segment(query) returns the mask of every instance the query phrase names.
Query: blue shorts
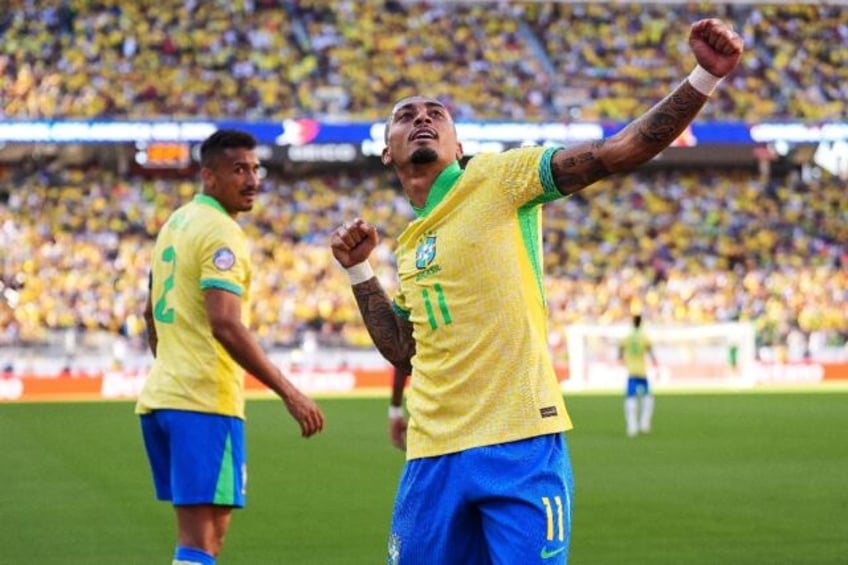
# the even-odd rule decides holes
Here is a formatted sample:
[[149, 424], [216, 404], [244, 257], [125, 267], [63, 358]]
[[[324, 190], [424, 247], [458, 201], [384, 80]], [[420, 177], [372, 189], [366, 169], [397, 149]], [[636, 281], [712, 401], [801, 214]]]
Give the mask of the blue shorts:
[[571, 524], [573, 492], [573, 476], [564, 434], [552, 434], [520, 441], [476, 448], [442, 456], [410, 460], [404, 467], [396, 499], [388, 548], [388, 563], [404, 565], [495, 564], [502, 565], [529, 564], [562, 565], [567, 563]]
[[632, 376], [632, 375], [628, 377], [626, 396], [629, 397], [637, 397], [640, 393], [646, 395], [650, 394], [650, 389], [648, 380], [646, 377]]
[[158, 499], [172, 502], [175, 506], [209, 504], [242, 508], [245, 504], [246, 470], [246, 458], [244, 424], [241, 418], [181, 410], [156, 410], [141, 416], [142, 433]]

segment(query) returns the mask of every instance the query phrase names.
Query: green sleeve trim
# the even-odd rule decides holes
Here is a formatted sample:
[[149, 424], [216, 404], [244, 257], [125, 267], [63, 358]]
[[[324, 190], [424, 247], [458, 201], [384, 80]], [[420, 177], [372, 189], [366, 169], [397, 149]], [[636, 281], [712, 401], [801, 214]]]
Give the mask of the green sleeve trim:
[[551, 165], [554, 154], [563, 147], [550, 147], [544, 151], [540, 160], [538, 173], [544, 192], [539, 196], [521, 206], [518, 211], [518, 220], [525, 249], [529, 259], [542, 303], [546, 304], [546, 295], [544, 283], [544, 273], [543, 258], [540, 253], [541, 247], [540, 235], [541, 229], [538, 207], [539, 205], [564, 197], [556, 185], [553, 177]]
[[411, 311], [403, 309], [394, 302], [392, 302], [392, 308], [396, 315], [403, 319], [408, 321], [411, 315]]
[[226, 281], [218, 279], [203, 279], [200, 283], [200, 287], [202, 290], [217, 289], [228, 291], [238, 296], [242, 296], [242, 289], [239, 285]]
[[557, 187], [553, 177], [551, 164], [554, 154], [563, 147], [552, 147], [546, 149], [542, 155], [539, 165], [539, 178], [543, 188], [543, 194], [526, 203], [525, 206], [532, 206], [563, 198], [563, 195]]

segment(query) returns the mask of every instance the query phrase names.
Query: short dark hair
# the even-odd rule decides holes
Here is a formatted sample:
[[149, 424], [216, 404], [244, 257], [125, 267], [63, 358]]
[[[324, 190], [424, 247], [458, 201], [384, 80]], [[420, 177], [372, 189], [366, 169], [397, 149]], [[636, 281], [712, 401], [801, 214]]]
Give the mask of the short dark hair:
[[222, 155], [225, 150], [235, 148], [253, 150], [257, 145], [257, 141], [254, 136], [244, 131], [228, 129], [222, 129], [216, 131], [203, 142], [200, 149], [200, 162], [202, 167], [210, 167], [218, 157]]
[[642, 320], [642, 316], [638, 314], [633, 316], [633, 325], [637, 328], [641, 326]]

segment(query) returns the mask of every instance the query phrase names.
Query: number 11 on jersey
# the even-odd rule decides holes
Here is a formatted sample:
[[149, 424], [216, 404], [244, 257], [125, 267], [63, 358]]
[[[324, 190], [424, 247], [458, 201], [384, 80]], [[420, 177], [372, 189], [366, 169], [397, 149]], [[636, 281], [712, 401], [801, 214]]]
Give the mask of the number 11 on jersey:
[[[441, 317], [445, 325], [450, 325], [452, 321], [451, 315], [441, 285], [437, 283], [433, 286], [436, 296], [436, 300]], [[427, 289], [423, 289], [422, 293], [430, 327], [434, 330], [438, 329], [438, 323], [431, 299], [430, 293]]]

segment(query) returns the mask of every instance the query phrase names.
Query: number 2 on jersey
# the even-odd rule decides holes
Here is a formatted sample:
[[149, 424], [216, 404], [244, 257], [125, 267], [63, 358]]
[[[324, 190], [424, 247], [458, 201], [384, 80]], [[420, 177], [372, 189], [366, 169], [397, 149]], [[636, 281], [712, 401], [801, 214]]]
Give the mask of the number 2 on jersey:
[[156, 302], [154, 313], [155, 320], [164, 323], [172, 324], [175, 319], [175, 310], [167, 305], [167, 295], [173, 289], [176, 265], [176, 254], [173, 246], [169, 246], [162, 252], [162, 261], [166, 263], [170, 263], [170, 272], [168, 276], [164, 281], [162, 294]]

